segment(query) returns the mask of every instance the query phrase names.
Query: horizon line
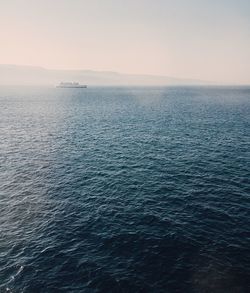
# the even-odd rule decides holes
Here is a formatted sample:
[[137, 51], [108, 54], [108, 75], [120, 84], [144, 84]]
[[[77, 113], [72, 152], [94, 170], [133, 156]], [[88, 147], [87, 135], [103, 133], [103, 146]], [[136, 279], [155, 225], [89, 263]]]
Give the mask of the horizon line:
[[[148, 85], [149, 87], [152, 86], [158, 86], [162, 87], [167, 86], [165, 87], [172, 86], [244, 86], [250, 86], [250, 81], [249, 83], [233, 82], [228, 82], [212, 81], [204, 80], [199, 78], [191, 77], [179, 77], [167, 75], [160, 74], [144, 73], [130, 73], [111, 70], [95, 69], [72, 69], [74, 68], [69, 69], [47, 68], [49, 67], [38, 65], [16, 64], [12, 63], [0, 63], [0, 66], [21, 67], [34, 68], [46, 70], [51, 71], [82, 71], [91, 72], [106, 73], [110, 73], [122, 75], [134, 76], [157, 77], [176, 79], [183, 80], [187, 80], [195, 82], [199, 82], [204, 83], [204, 85], [198, 84], [197, 85], [193, 84], [185, 84], [185, 83], [177, 85], [173, 84], [173, 85], [169, 84], [163, 85]], [[101, 85], [94, 85], [97, 86], [111, 86], [113, 85], [103, 85], [99, 84]], [[132, 86], [130, 85], [119, 85], [120, 87], [127, 86]], [[138, 84], [138, 85], [131, 85], [133, 86], [144, 86], [146, 85], [142, 85]], [[37, 86], [41, 86], [43, 84], [37, 84]], [[17, 84], [12, 86], [21, 86]], [[28, 83], [27, 85], [23, 85], [25, 86], [29, 86]], [[0, 84], [1, 85], [3, 86], [3, 84]], [[119, 86], [115, 85], [113, 86]], [[29, 85], [32, 86], [34, 85]]]

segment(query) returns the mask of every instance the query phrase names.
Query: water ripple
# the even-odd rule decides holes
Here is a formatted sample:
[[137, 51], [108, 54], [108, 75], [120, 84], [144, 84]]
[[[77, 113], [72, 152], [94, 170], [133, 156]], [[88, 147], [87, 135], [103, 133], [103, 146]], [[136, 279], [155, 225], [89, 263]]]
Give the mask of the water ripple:
[[246, 88], [90, 88], [83, 91], [39, 88], [32, 89], [0, 88], [0, 140], [0, 292], [126, 292], [181, 292], [194, 293], [213, 292], [242, 293], [249, 292], [250, 256], [250, 141], [249, 137], [250, 89]]

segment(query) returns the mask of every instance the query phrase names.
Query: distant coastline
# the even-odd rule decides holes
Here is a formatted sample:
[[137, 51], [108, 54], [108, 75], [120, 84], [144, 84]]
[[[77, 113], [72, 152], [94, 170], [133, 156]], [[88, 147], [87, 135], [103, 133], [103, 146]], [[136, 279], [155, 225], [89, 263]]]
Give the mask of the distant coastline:
[[180, 85], [210, 85], [214, 83], [210, 82], [192, 79], [186, 79], [163, 76], [151, 75], [128, 74], [106, 71], [78, 70], [60, 70], [48, 69], [41, 67], [28, 66], [10, 65], [0, 65], [0, 85], [52, 85], [58, 84], [63, 80], [78, 80], [80, 83], [97, 86], [157, 86]]

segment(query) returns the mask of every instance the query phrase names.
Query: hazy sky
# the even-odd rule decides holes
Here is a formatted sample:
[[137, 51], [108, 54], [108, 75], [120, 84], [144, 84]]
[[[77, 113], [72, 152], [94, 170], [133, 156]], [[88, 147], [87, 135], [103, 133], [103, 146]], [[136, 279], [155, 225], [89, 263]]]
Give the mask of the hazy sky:
[[0, 0], [0, 64], [8, 64], [37, 65], [49, 68], [62, 69], [85, 69], [117, 71], [127, 73], [158, 74], [179, 77], [195, 78], [220, 82], [250, 83], [250, 0]]

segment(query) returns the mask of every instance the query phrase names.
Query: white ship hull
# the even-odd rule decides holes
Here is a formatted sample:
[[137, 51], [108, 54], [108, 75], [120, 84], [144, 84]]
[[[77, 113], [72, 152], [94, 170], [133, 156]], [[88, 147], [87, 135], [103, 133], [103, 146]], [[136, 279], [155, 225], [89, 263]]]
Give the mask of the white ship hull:
[[76, 83], [65, 82], [61, 82], [60, 84], [55, 87], [60, 88], [87, 88], [87, 85], [82, 85], [78, 83], [74, 82]]

